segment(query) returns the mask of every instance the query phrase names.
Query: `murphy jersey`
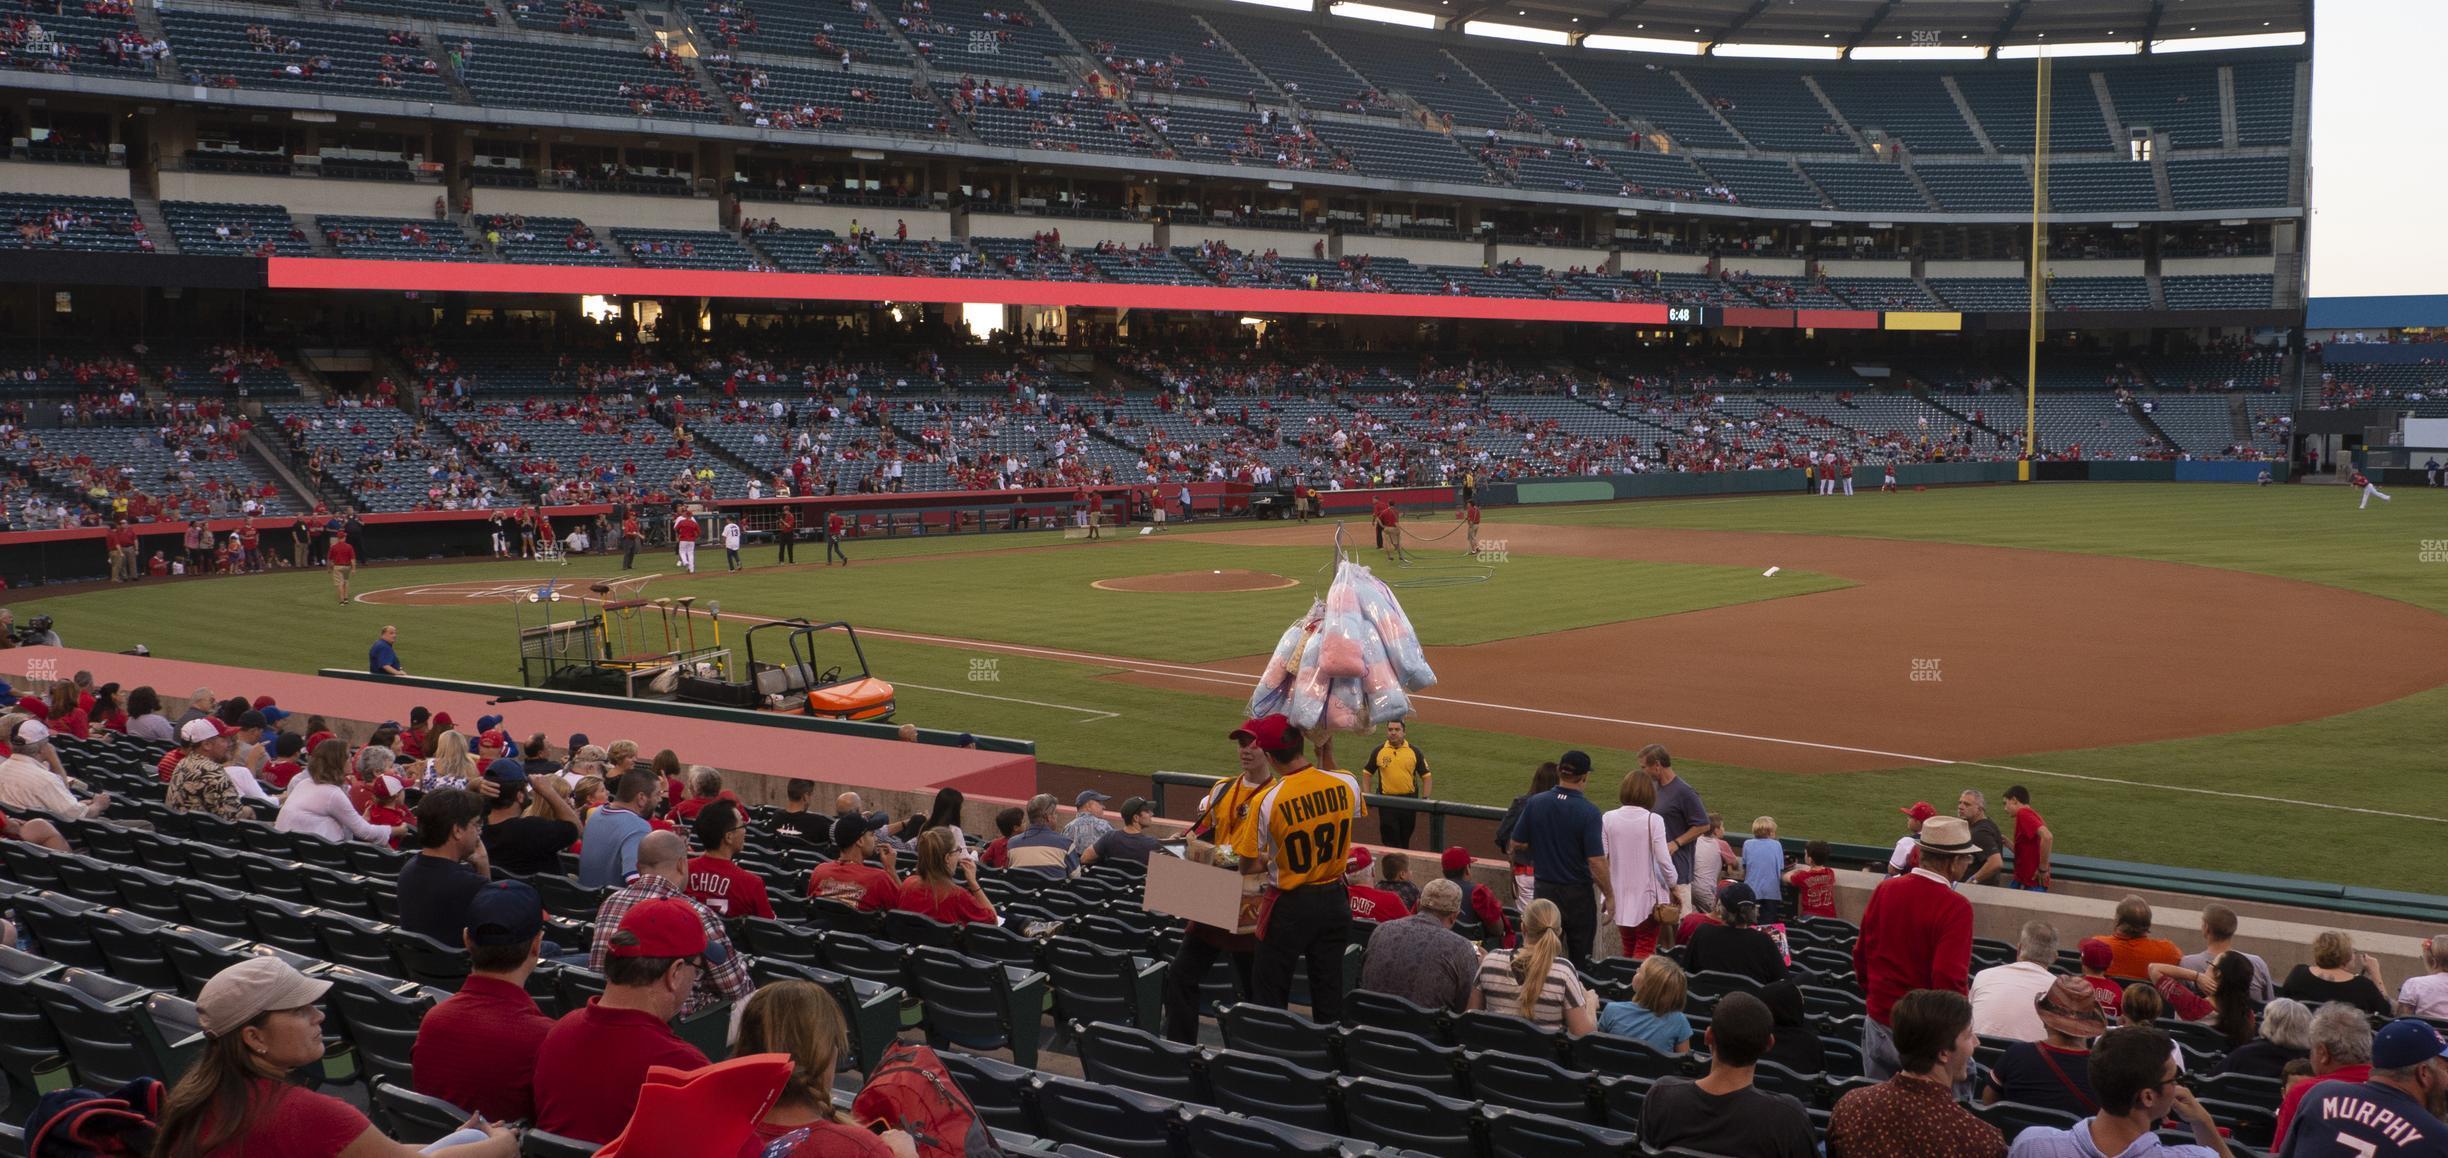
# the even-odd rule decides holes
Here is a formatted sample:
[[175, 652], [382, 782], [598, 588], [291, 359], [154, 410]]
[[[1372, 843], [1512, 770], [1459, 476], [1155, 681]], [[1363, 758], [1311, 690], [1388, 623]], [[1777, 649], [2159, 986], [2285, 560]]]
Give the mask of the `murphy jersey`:
[[2283, 1150], [2292, 1158], [2438, 1158], [2448, 1155], [2448, 1130], [2415, 1099], [2396, 1089], [2379, 1084], [2324, 1081], [2305, 1093]]
[[1360, 790], [1355, 778], [1346, 772], [1309, 767], [1286, 775], [1258, 799], [1260, 845], [1268, 883], [1285, 890], [1335, 883], [1346, 874], [1353, 821], [1360, 815]]

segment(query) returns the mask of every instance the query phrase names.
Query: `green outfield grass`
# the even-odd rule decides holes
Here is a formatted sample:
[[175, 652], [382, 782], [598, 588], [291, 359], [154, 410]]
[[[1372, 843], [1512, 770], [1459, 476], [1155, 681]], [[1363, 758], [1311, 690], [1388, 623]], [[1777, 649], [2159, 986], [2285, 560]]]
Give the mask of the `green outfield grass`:
[[[2437, 870], [2415, 851], [2448, 836], [2441, 823], [2302, 808], [2295, 800], [2448, 818], [2448, 687], [2328, 720], [2195, 740], [2021, 756], [1997, 762], [2052, 776], [1961, 765], [1811, 777], [1679, 761], [1732, 829], [1773, 814], [1786, 834], [1883, 844], [1902, 830], [1897, 805], [2028, 781], [2068, 853], [2438, 891]], [[695, 594], [734, 613], [846, 618], [865, 626], [1190, 663], [1264, 652], [1323, 579], [1321, 551], [1157, 540], [1043, 551], [1060, 537], [1033, 533], [856, 544], [859, 561], [944, 554], [937, 561], [655, 580], [650, 595]], [[2346, 587], [2448, 611], [2448, 565], [2420, 562], [2423, 539], [2448, 539], [2448, 495], [2416, 491], [2362, 513], [2344, 488], [2054, 483], [1824, 499], [1797, 495], [1495, 510], [1489, 521], [1624, 527], [1672, 527], [1918, 539], [2124, 555], [2253, 571]], [[18, 596], [18, 614], [52, 613], [73, 646], [120, 649], [142, 641], [163, 656], [287, 670], [359, 666], [375, 625], [396, 621], [413, 672], [515, 682], [507, 607], [336, 606], [320, 573], [181, 582], [42, 599]], [[870, 663], [901, 688], [902, 720], [1036, 740], [1041, 760], [1130, 772], [1228, 769], [1221, 725], [1236, 714], [1229, 698], [1108, 681], [1110, 670], [1090, 664], [867, 636]], [[1491, 584], [1401, 591], [1428, 642], [1465, 643], [1741, 602], [1759, 590], [1746, 570], [1539, 556], [1516, 552]], [[1605, 779], [1633, 764], [1629, 750], [1440, 726], [1424, 720], [1419, 734], [1437, 762], [1439, 795], [1500, 805], [1521, 790], [1531, 767], [1567, 745], [1590, 748]], [[1273, 571], [1303, 581], [1303, 588], [1217, 597], [1093, 591], [1094, 578], [1226, 567]], [[428, 582], [611, 574], [615, 564], [583, 559], [565, 570], [522, 564], [437, 564], [378, 568], [361, 574], [360, 591]], [[2236, 679], [2352, 678], [2353, 640], [2271, 640], [2270, 664]], [[1787, 574], [1780, 597], [1842, 586], [1826, 576]], [[669, 567], [662, 555], [639, 559], [641, 573]]]

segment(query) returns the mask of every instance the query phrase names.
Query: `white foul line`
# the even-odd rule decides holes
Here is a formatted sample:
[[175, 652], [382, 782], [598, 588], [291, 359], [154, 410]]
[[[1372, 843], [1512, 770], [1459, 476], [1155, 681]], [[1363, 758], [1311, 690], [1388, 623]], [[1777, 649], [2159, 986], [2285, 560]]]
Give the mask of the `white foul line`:
[[1071, 705], [1066, 705], [976, 692], [959, 689], [937, 687], [892, 681], [896, 688], [912, 688], [950, 694], [1078, 712], [1094, 717], [1080, 723], [1093, 723], [1103, 719], [1119, 717], [1120, 713]]

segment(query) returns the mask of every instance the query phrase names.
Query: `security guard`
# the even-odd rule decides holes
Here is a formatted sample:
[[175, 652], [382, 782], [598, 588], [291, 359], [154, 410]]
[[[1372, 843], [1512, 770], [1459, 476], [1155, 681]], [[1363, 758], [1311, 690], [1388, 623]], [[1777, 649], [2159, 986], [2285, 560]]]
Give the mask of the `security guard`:
[[[1257, 800], [1273, 783], [1274, 772], [1254, 739], [1259, 721], [1252, 720], [1228, 734], [1238, 745], [1239, 775], [1219, 782], [1201, 802], [1190, 835], [1213, 843], [1218, 864], [1253, 875], [1265, 864], [1259, 853]], [[1198, 1045], [1201, 987], [1218, 957], [1229, 960], [1244, 994], [1254, 992], [1255, 936], [1191, 921], [1167, 975], [1163, 998], [1166, 1038], [1185, 1044]]]
[[[1363, 768], [1378, 795], [1423, 798], [1430, 796], [1431, 769], [1424, 753], [1407, 742], [1407, 727], [1401, 720], [1388, 723], [1385, 742], [1373, 751]], [[1418, 815], [1414, 810], [1398, 806], [1381, 807], [1379, 814], [1381, 843], [1396, 849], [1408, 848]]]
[[1275, 774], [1275, 782], [1257, 801], [1259, 847], [1268, 889], [1267, 908], [1259, 923], [1253, 1001], [1280, 1009], [1288, 1004], [1296, 963], [1305, 957], [1309, 966], [1312, 1017], [1324, 1025], [1340, 1023], [1343, 957], [1352, 925], [1345, 881], [1354, 824], [1363, 813], [1360, 786], [1350, 773], [1316, 767], [1304, 755], [1304, 737], [1284, 716], [1272, 715], [1251, 721], [1244, 728]]

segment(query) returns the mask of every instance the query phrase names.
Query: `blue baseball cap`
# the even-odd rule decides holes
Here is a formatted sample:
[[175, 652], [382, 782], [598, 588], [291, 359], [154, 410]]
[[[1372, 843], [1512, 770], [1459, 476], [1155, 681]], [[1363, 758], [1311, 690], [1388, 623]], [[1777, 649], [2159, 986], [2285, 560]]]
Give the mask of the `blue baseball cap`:
[[494, 946], [526, 943], [536, 937], [544, 926], [544, 914], [539, 895], [533, 887], [520, 880], [488, 882], [470, 900], [467, 913], [467, 935], [472, 944]]
[[505, 784], [514, 783], [522, 783], [528, 780], [528, 773], [522, 761], [505, 756], [494, 760], [487, 766], [484, 773], [486, 777]]
[[504, 719], [500, 714], [481, 716], [477, 722], [476, 730], [480, 733], [494, 730], [500, 726]]
[[2448, 1057], [2448, 1043], [2436, 1028], [2421, 1019], [2405, 1018], [2392, 1021], [2374, 1034], [2371, 1050], [2371, 1064], [2376, 1070], [2395, 1070], [2411, 1068], [2433, 1058]]

